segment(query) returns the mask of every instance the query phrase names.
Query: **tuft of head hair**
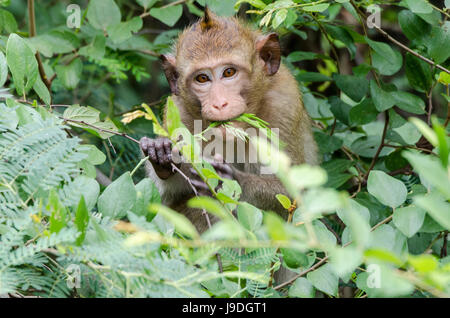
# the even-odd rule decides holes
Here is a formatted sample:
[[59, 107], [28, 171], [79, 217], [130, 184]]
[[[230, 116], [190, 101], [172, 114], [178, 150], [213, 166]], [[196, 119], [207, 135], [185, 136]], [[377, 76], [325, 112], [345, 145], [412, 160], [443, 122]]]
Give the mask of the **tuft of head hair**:
[[200, 22], [200, 25], [201, 29], [203, 32], [208, 30], [214, 27], [216, 23], [215, 22], [216, 17], [214, 15], [209, 9], [206, 5], [204, 11], [204, 15]]

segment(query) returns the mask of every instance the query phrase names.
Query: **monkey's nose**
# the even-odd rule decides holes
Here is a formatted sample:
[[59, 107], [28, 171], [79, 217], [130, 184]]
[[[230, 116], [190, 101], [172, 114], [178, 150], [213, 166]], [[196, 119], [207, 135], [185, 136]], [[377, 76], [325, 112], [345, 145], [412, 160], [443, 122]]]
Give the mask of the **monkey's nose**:
[[218, 109], [216, 110], [220, 110], [224, 108], [228, 105], [228, 102], [225, 102], [221, 105], [223, 106], [217, 106], [221, 104], [220, 103], [218, 104], [213, 104], [213, 108]]

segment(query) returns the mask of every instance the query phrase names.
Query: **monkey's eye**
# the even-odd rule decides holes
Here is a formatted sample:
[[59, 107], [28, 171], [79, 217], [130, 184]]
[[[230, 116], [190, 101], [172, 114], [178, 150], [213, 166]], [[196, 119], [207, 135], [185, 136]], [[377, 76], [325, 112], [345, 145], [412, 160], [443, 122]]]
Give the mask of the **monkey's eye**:
[[223, 76], [226, 77], [231, 77], [236, 74], [236, 69], [232, 68], [228, 68], [224, 71]]
[[196, 76], [195, 80], [200, 83], [204, 83], [208, 81], [209, 81], [209, 77], [205, 74], [201, 74], [197, 76]]

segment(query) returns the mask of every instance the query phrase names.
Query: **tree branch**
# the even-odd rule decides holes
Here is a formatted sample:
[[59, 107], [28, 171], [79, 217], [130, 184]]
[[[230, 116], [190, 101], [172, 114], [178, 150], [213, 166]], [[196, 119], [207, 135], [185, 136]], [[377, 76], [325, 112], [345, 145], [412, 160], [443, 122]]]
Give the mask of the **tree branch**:
[[373, 159], [370, 166], [367, 171], [364, 177], [364, 180], [367, 180], [368, 177], [370, 172], [373, 168], [376, 163], [381, 152], [385, 144], [384, 143], [385, 138], [386, 136], [387, 130], [389, 123], [389, 114], [386, 110], [385, 112], [385, 123], [381, 139], [380, 146], [379, 146], [375, 155], [373, 158]]
[[[35, 17], [34, 0], [28, 0], [28, 4], [29, 24], [29, 37], [32, 37], [36, 36], [36, 28]], [[40, 54], [37, 50], [35, 55], [38, 65], [40, 76], [49, 91], [50, 91], [51, 87], [51, 83], [46, 76], [42, 61], [40, 55]]]

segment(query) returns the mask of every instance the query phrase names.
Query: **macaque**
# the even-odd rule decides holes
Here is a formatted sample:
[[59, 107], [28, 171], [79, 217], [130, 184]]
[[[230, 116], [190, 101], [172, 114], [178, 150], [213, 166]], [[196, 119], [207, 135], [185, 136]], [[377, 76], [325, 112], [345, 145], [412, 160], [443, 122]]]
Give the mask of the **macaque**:
[[[281, 50], [278, 36], [274, 33], [264, 34], [258, 30], [254, 30], [238, 19], [218, 17], [206, 8], [204, 17], [181, 33], [172, 53], [161, 57], [163, 68], [171, 89], [173, 99], [179, 110], [183, 124], [193, 133], [194, 129], [194, 121], [201, 121], [204, 130], [214, 121], [230, 121], [233, 126], [245, 129], [251, 127], [243, 122], [234, 122], [233, 119], [244, 113], [251, 113], [269, 123], [270, 128], [279, 128], [279, 139], [284, 145], [283, 151], [290, 157], [292, 164], [317, 164], [317, 147], [313, 138], [310, 120], [302, 102], [302, 97], [295, 79], [281, 62]], [[165, 138], [150, 139], [144, 136], [140, 141], [142, 152], [150, 158], [147, 164], [148, 173], [159, 189], [163, 203], [182, 213], [190, 219], [201, 233], [209, 228], [201, 211], [187, 207], [186, 202], [195, 195], [192, 188], [180, 173], [172, 169], [172, 146], [170, 140]], [[242, 188], [241, 201], [245, 201], [263, 210], [275, 211], [286, 218], [287, 212], [276, 199], [274, 195], [287, 192], [274, 174], [260, 174], [261, 167], [260, 163], [236, 162], [236, 155], [230, 158], [226, 153], [216, 153], [213, 165], [220, 176], [236, 180]], [[182, 164], [180, 168], [192, 180], [192, 184], [201, 194], [208, 189], [198, 176]], [[225, 128], [218, 127], [219, 134], [225, 134]]]

